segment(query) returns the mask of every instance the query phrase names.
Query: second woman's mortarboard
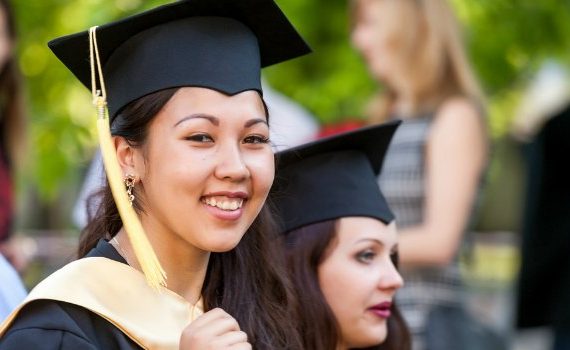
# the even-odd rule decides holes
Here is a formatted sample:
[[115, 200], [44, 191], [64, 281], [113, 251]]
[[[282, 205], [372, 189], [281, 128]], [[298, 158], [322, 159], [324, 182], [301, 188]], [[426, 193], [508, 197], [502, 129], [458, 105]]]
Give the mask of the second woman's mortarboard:
[[[172, 87], [191, 86], [210, 88], [230, 95], [247, 90], [257, 90], [261, 92], [260, 75], [261, 68], [309, 53], [310, 49], [278, 7], [273, 0], [183, 0], [153, 9], [97, 28], [97, 38], [105, 82], [108, 93], [109, 114], [112, 119], [120, 109], [134, 100], [153, 92]], [[89, 47], [89, 32], [85, 31], [52, 40], [48, 45], [56, 55], [86, 87], [91, 88], [91, 75], [88, 57]]]
[[364, 128], [319, 140], [284, 151], [277, 154], [277, 173], [271, 193], [271, 198], [276, 208], [281, 229], [283, 233], [308, 225], [324, 221], [353, 216], [375, 218], [387, 224], [395, 218], [378, 186], [377, 179], [386, 151], [399, 122], [391, 122], [382, 125]]
[[273, 0], [182, 0], [82, 32], [52, 40], [48, 45], [56, 55], [86, 87], [91, 88], [99, 118], [98, 122], [99, 138], [108, 181], [124, 226], [138, 261], [150, 285], [155, 287], [166, 282], [166, 276], [145, 234], [136, 214], [130, 205], [121, 179], [121, 172], [111, 138], [109, 116], [113, 121], [120, 113], [121, 109], [139, 98], [164, 89], [188, 86], [208, 88], [231, 95], [248, 90], [256, 90], [261, 93], [260, 68], [306, 54], [310, 49], [277, 6]]

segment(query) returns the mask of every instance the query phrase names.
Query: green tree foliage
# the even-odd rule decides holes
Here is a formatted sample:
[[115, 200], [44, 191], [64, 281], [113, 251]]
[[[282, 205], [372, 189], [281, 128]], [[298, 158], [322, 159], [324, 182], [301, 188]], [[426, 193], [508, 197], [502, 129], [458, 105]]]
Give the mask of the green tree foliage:
[[[30, 170], [25, 173], [25, 183], [36, 185], [42, 199], [49, 201], [53, 200], [61, 194], [64, 187], [68, 191], [81, 175], [77, 170], [88, 162], [95, 144], [95, 114], [90, 101], [90, 94], [56, 58], [47, 47], [47, 42], [55, 37], [76, 32], [121, 16], [141, 8], [142, 1], [130, 0], [105, 1], [101, 0], [51, 0], [49, 1], [13, 1], [17, 16], [19, 37], [18, 47], [20, 67], [26, 81], [28, 101], [30, 152], [29, 156]], [[152, 6], [152, 2], [148, 1], [144, 6]]]
[[[95, 144], [95, 114], [90, 103], [90, 94], [53, 56], [46, 45], [49, 40], [58, 36], [82, 30], [168, 1], [148, 0], [58, 0], [26, 1], [15, 0], [20, 38], [19, 43], [20, 65], [27, 81], [30, 122], [30, 169], [27, 181], [36, 185], [45, 200], [53, 200], [61, 194], [64, 184], [77, 183], [80, 177], [78, 170], [88, 162]], [[498, 134], [505, 131], [509, 118], [509, 112], [517, 101], [516, 91], [545, 57], [556, 57], [566, 62], [570, 62], [570, 0], [452, 0], [466, 29], [469, 49], [475, 66], [491, 98], [491, 126]], [[277, 0], [280, 5], [314, 50], [314, 54], [266, 69], [265, 75], [273, 86], [304, 105], [324, 123], [359, 117], [364, 104], [377, 87], [369, 77], [360, 59], [349, 44], [349, 25], [346, 0]]]

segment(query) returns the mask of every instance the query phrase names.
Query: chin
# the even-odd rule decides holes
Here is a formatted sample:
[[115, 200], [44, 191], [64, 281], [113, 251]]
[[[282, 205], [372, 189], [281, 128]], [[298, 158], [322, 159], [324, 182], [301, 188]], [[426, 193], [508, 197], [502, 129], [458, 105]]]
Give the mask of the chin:
[[236, 247], [238, 245], [236, 244], [229, 246], [229, 245], [217, 247], [211, 248], [207, 250], [211, 252], [214, 253], [224, 253], [230, 251]]
[[241, 239], [241, 236], [240, 239], [225, 239], [213, 242], [207, 242], [205, 245], [205, 250], [216, 253], [221, 253], [229, 251], [235, 248], [239, 243]]
[[385, 329], [382, 330], [376, 329], [361, 335], [358, 339], [353, 339], [355, 340], [349, 348], [366, 348], [383, 344], [387, 337], [387, 330]]
[[372, 334], [370, 338], [369, 344], [364, 347], [368, 347], [378, 345], [384, 343], [387, 337], [387, 333], [386, 330], [382, 330], [384, 331], [380, 331], [376, 332], [373, 336]]

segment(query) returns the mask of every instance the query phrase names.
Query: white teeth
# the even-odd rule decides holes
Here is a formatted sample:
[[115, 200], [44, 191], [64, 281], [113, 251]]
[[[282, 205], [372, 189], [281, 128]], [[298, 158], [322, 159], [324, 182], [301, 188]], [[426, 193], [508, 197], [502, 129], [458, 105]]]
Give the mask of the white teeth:
[[223, 210], [230, 211], [240, 209], [243, 203], [243, 199], [239, 198], [223, 198], [225, 199], [218, 198], [218, 200], [212, 197], [206, 197], [208, 198], [204, 198], [203, 202], [208, 205], [211, 206], [216, 207]]

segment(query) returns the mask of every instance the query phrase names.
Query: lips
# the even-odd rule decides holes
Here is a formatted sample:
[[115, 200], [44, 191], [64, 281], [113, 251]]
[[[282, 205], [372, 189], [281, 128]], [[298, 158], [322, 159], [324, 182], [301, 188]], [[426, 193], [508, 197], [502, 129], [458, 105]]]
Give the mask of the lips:
[[231, 198], [223, 196], [213, 196], [209, 197], [203, 197], [203, 203], [213, 207], [216, 207], [222, 210], [231, 211], [241, 208], [244, 201], [242, 198]]
[[388, 301], [386, 301], [373, 306], [367, 310], [371, 312], [378, 317], [385, 319], [389, 318], [391, 314], [391, 309], [392, 303]]
[[202, 196], [200, 200], [204, 205], [207, 211], [220, 220], [236, 220], [240, 218], [243, 212], [242, 208], [248, 197], [247, 193], [243, 192], [230, 192], [224, 191], [222, 192], [212, 192]]

